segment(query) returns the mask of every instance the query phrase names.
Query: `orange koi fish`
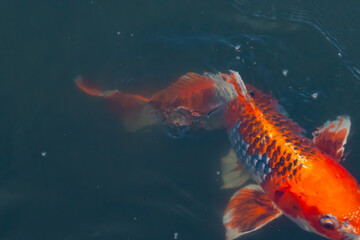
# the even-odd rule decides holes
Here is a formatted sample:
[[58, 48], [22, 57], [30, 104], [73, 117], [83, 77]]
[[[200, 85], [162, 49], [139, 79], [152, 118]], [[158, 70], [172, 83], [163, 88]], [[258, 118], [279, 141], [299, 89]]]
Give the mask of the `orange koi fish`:
[[232, 84], [225, 81], [221, 74], [217, 74], [204, 73], [202, 76], [194, 73], [187, 73], [165, 89], [158, 92], [149, 98], [138, 95], [126, 93], [117, 90], [105, 91], [81, 77], [75, 79], [77, 86], [86, 93], [95, 96], [100, 96], [105, 98], [110, 101], [112, 105], [116, 105], [122, 114], [122, 121], [126, 130], [131, 131], [135, 131], [148, 126], [159, 124], [165, 125], [169, 131], [174, 130], [174, 132], [167, 132], [175, 138], [178, 134], [193, 128], [200, 128], [209, 130], [225, 128], [224, 111], [227, 103], [236, 98], [237, 94]]
[[239, 97], [230, 102], [225, 113], [228, 135], [233, 149], [222, 160], [222, 171], [225, 188], [239, 187], [247, 181], [249, 177], [258, 184], [250, 184], [237, 191], [232, 197], [224, 213], [223, 222], [226, 229], [227, 240], [233, 239], [258, 229], [282, 215], [288, 217], [304, 230], [316, 233], [327, 238], [341, 240], [360, 239], [360, 193], [359, 186], [355, 178], [340, 164], [351, 123], [348, 116], [340, 116], [334, 121], [328, 121], [313, 134], [314, 138], [311, 140], [303, 136], [303, 130], [295, 123], [291, 121], [277, 110], [278, 103], [271, 97], [249, 85], [245, 85], [239, 74], [233, 71], [228, 75], [222, 74], [226, 81], [233, 84]]

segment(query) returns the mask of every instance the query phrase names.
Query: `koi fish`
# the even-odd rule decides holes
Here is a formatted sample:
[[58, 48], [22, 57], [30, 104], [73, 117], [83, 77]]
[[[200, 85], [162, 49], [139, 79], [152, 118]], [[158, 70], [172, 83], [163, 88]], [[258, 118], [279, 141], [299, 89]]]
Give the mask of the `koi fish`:
[[227, 103], [238, 96], [232, 84], [225, 81], [221, 74], [204, 73], [202, 76], [194, 73], [187, 73], [169, 86], [148, 98], [136, 94], [124, 93], [118, 90], [105, 91], [81, 77], [75, 79], [76, 85], [86, 93], [95, 96], [99, 96], [109, 100], [112, 106], [116, 105], [116, 109], [121, 111], [123, 124], [125, 129], [132, 132], [150, 126], [158, 124], [166, 126], [169, 134], [174, 137], [181, 135], [186, 132], [191, 128], [200, 129], [213, 130], [221, 128], [225, 128], [224, 111]]
[[239, 97], [230, 102], [225, 113], [228, 134], [232, 147], [228, 155], [222, 159], [222, 174], [225, 188], [241, 187], [250, 177], [255, 183], [243, 187], [232, 196], [224, 213], [223, 222], [228, 240], [234, 239], [258, 229], [284, 214], [304, 230], [316, 233], [326, 238], [339, 240], [360, 239], [360, 194], [359, 185], [354, 177], [340, 164], [349, 132], [351, 123], [349, 116], [339, 116], [335, 121], [328, 121], [313, 134], [313, 140], [304, 137], [304, 130], [277, 110], [278, 104], [276, 100], [253, 87], [245, 84], [237, 72], [231, 71], [230, 75], [223, 75], [227, 82], [232, 83]]

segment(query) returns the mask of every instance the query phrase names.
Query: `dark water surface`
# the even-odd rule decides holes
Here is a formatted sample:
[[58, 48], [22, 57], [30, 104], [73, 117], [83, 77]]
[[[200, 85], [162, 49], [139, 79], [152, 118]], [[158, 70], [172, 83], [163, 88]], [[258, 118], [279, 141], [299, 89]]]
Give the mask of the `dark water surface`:
[[[360, 2], [347, 1], [345, 6], [336, 1], [260, 1], [177, 1], [173, 0], [143, 1], [4, 1], [0, 3], [1, 136], [0, 167], [0, 239], [125, 239], [144, 240], [180, 239], [193, 240], [205, 239], [223, 240], [225, 235], [222, 223], [222, 214], [233, 191], [220, 189], [219, 160], [230, 145], [223, 131], [173, 140], [159, 129], [134, 133], [126, 133], [115, 117], [110, 114], [103, 100], [85, 95], [75, 87], [73, 80], [79, 74], [85, 75], [107, 88], [135, 92], [154, 92], [166, 86], [186, 72], [225, 71], [232, 69], [239, 71], [246, 81], [267, 92], [272, 92], [292, 118], [311, 133], [316, 127], [340, 114], [351, 115], [352, 129], [346, 149], [347, 161], [343, 164], [360, 181], [360, 76], [360, 31], [359, 20]], [[305, 232], [283, 217], [247, 236], [243, 239], [323, 239], [318, 236]]]

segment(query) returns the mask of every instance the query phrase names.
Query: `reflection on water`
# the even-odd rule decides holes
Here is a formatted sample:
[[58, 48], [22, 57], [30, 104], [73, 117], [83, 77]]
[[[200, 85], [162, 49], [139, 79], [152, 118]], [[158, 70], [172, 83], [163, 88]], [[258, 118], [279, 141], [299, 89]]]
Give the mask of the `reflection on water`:
[[330, 42], [337, 51], [338, 56], [358, 80], [360, 80], [360, 51], [358, 47], [358, 41], [360, 38], [360, 29], [352, 25], [358, 21], [358, 13], [360, 9], [357, 3], [354, 1], [345, 5], [339, 2], [335, 2], [328, 4], [324, 1], [303, 1], [299, 2], [285, 1], [262, 1], [236, 0], [234, 5], [241, 14], [262, 19], [268, 19], [274, 22], [286, 21], [307, 24], [314, 28], [321, 33], [326, 41]]

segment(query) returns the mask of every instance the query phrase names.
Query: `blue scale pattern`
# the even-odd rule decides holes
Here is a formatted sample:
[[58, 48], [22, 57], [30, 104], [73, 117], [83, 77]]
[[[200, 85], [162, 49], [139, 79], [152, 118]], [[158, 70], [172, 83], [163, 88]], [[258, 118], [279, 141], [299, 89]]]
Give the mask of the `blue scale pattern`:
[[268, 165], [269, 159], [266, 154], [261, 155], [256, 153], [250, 156], [247, 152], [249, 145], [239, 133], [240, 121], [238, 121], [233, 127], [228, 130], [229, 139], [239, 161], [251, 174], [256, 181], [260, 182], [265, 179], [266, 175], [272, 171]]

